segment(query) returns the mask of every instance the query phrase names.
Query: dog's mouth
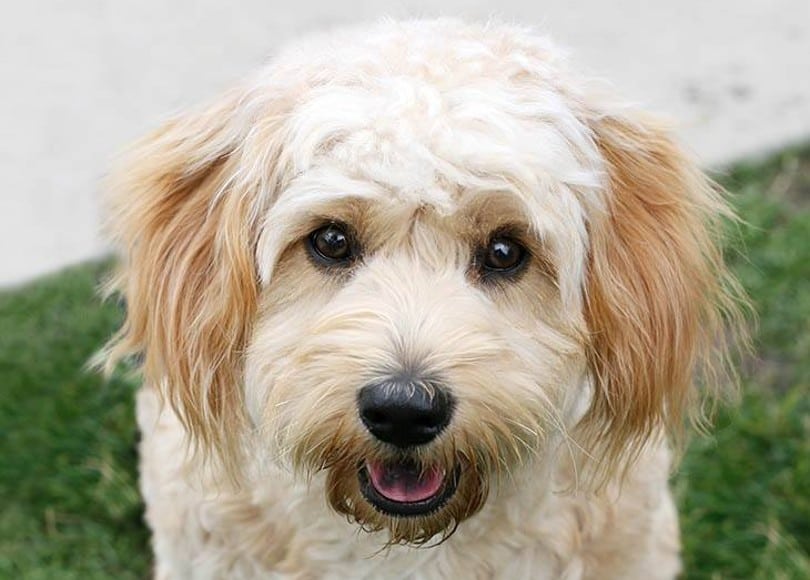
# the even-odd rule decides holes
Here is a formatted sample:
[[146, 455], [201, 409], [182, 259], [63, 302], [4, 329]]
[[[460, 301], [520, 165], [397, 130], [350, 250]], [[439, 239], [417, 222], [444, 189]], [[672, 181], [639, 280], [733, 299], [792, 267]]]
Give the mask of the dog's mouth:
[[456, 490], [459, 474], [458, 469], [448, 475], [446, 470], [438, 466], [421, 468], [411, 460], [389, 462], [366, 461], [358, 471], [361, 492], [367, 501], [378, 510], [388, 515], [404, 517], [426, 515], [437, 510], [447, 502]]

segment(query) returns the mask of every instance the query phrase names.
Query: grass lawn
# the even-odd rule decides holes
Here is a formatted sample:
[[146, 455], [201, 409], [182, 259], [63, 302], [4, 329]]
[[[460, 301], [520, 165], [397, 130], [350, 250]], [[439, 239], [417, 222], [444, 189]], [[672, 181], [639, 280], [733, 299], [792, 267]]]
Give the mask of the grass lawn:
[[[100, 305], [94, 290], [107, 265], [96, 263], [77, 267], [18, 289], [0, 292], [0, 499], [0, 578], [52, 579], [145, 578], [149, 569], [148, 535], [141, 521], [142, 506], [136, 488], [136, 435], [132, 402], [133, 386], [118, 379], [104, 385], [98, 377], [81, 370], [84, 363], [107, 338], [122, 318], [118, 305]], [[810, 146], [780, 154], [763, 163], [740, 166], [720, 180], [734, 193], [734, 203], [750, 226], [743, 228], [727, 255], [756, 304], [760, 316], [756, 359], [743, 363], [744, 391], [742, 406], [721, 412], [713, 436], [694, 440], [674, 484], [680, 507], [688, 578], [810, 579]]]

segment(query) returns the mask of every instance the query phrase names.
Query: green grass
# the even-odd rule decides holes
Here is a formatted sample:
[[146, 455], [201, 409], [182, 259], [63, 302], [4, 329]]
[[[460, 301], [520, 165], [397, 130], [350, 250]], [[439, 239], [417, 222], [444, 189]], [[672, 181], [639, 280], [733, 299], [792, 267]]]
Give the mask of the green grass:
[[[95, 263], [74, 268], [18, 289], [0, 292], [0, 500], [0, 578], [52, 579], [141, 578], [148, 576], [150, 556], [136, 484], [136, 444], [131, 385], [116, 379], [106, 384], [82, 367], [118, 324], [122, 314], [115, 304], [100, 305], [94, 290], [107, 265]], [[741, 406], [721, 412], [713, 436], [694, 440], [674, 481], [681, 512], [686, 564], [689, 578], [810, 578], [810, 147], [786, 152], [763, 163], [739, 167], [721, 180], [734, 194], [734, 202], [750, 227], [742, 227], [736, 243], [728, 252], [730, 261], [755, 303], [760, 316], [756, 358], [743, 363], [744, 393]]]
[[755, 357], [742, 364], [743, 404], [720, 413], [712, 437], [694, 440], [675, 480], [680, 507], [686, 566], [689, 578], [780, 579], [810, 579], [810, 146], [784, 152], [763, 163], [739, 166], [722, 180], [733, 195], [735, 205], [749, 226], [741, 228], [736, 244], [728, 252], [729, 262], [752, 298], [759, 316]]
[[0, 578], [52, 579], [143, 578], [147, 576], [149, 557], [147, 534], [141, 521], [142, 508], [136, 487], [136, 430], [133, 419], [132, 388], [116, 379], [104, 385], [100, 378], [83, 370], [86, 361], [119, 323], [122, 315], [114, 304], [100, 305], [95, 291], [105, 264], [94, 264], [72, 269], [15, 291], [0, 293], [0, 444], [3, 450], [0, 465]]

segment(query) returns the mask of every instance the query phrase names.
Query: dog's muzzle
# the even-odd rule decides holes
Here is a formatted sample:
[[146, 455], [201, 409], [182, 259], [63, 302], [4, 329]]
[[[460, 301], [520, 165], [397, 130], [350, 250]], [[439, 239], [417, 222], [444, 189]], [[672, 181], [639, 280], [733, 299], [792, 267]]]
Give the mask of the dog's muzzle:
[[391, 445], [404, 452], [396, 459], [388, 461], [367, 461], [359, 467], [358, 474], [361, 490], [365, 499], [381, 512], [397, 516], [414, 516], [427, 514], [440, 508], [454, 494], [460, 473], [456, 471], [449, 473], [438, 465], [421, 465], [409, 458], [407, 450], [430, 443], [450, 424], [454, 405], [451, 395], [437, 383], [420, 383], [404, 380], [392, 380], [369, 385], [361, 389], [358, 396], [358, 408], [362, 423], [377, 440]]

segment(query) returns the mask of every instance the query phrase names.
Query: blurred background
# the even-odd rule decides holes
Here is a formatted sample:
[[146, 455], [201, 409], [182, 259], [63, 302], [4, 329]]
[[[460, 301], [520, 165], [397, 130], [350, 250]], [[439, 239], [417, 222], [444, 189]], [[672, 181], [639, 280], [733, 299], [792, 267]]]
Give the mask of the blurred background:
[[810, 578], [810, 209], [810, 0], [688, 0], [672, 1], [590, 0], [502, 1], [414, 0], [274, 1], [40, 0], [5, 4], [0, 11], [0, 349], [0, 493], [0, 578], [139, 578], [147, 575], [150, 558], [135, 481], [136, 439], [131, 406], [132, 384], [120, 376], [105, 384], [82, 366], [120, 321], [120, 307], [100, 304], [94, 290], [108, 266], [107, 248], [98, 233], [98, 184], [115, 153], [175, 111], [213, 97], [263, 63], [284, 41], [310, 31], [387, 16], [402, 17], [446, 15], [480, 19], [492, 17], [536, 26], [569, 49], [576, 67], [612, 81], [622, 93], [675, 119], [683, 141], [726, 188], [746, 223], [731, 232], [727, 255], [760, 312], [754, 355], [740, 362], [745, 392], [740, 405], [720, 414], [714, 435], [694, 442], [674, 483], [682, 514], [688, 578]]
[[0, 22], [0, 123], [5, 137], [0, 144], [0, 286], [13, 284], [102, 252], [95, 199], [98, 185], [112, 155], [172, 112], [212, 97], [260, 65], [284, 41], [305, 32], [378, 17], [447, 15], [480, 18], [496, 17], [536, 26], [570, 49], [576, 65], [613, 81], [620, 91], [650, 108], [670, 114], [680, 125], [682, 138], [710, 166], [772, 150], [810, 135], [810, 0], [699, 0], [661, 1], [626, 0], [468, 1], [388, 0], [300, 1], [145, 0], [40, 0], [5, 5]]

